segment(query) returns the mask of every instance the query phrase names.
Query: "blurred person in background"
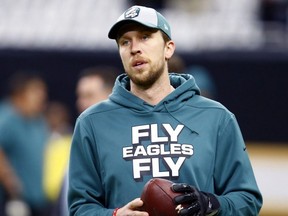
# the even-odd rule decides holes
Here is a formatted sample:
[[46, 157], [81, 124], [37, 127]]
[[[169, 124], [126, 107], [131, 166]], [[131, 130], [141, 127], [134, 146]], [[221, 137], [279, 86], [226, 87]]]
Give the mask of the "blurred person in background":
[[62, 102], [58, 101], [50, 101], [47, 106], [45, 114], [49, 125], [50, 131], [50, 138], [47, 146], [45, 151], [44, 170], [44, 190], [50, 202], [53, 203], [51, 216], [56, 216], [63, 215], [62, 210], [59, 205], [59, 200], [61, 195], [61, 191], [63, 183], [67, 168], [69, 157], [70, 147], [72, 136], [72, 132], [73, 128], [71, 122], [71, 116], [69, 108]]
[[175, 53], [172, 57], [168, 62], [168, 66], [169, 72], [178, 73], [185, 73], [193, 75], [194, 78], [197, 83], [197, 84], [201, 90], [201, 95], [211, 99], [216, 99], [217, 97], [217, 88], [214, 80], [209, 70], [204, 67], [205, 66], [197, 65], [193, 65], [187, 66], [186, 63], [183, 58], [179, 55]]
[[185, 73], [186, 69], [186, 63], [183, 58], [178, 54], [176, 53], [169, 59], [168, 64], [168, 68], [169, 72], [177, 73], [182, 74], [180, 73]]
[[[9, 90], [8, 97], [1, 102], [0, 109], [0, 199], [2, 203], [1, 212], [1, 216], [5, 214], [5, 203], [9, 210], [17, 209], [10, 204], [15, 200], [20, 200], [20, 203], [27, 206], [26, 210], [33, 216], [45, 216], [49, 214], [49, 208], [50, 204], [47, 200], [43, 190], [43, 163], [44, 151], [49, 135], [49, 130], [43, 114], [46, 105], [47, 95], [47, 87], [45, 81], [35, 73], [22, 71], [12, 75], [9, 84]], [[22, 214], [19, 212], [19, 216]]]
[[[113, 67], [103, 66], [93, 66], [95, 67], [84, 68], [80, 73], [76, 88], [76, 106], [79, 113], [81, 113], [91, 106], [101, 101], [106, 100], [111, 93], [115, 81], [118, 74], [117, 69]], [[58, 199], [58, 202], [56, 206], [56, 211], [53, 212], [53, 216], [69, 216], [68, 210], [67, 199], [67, 191], [68, 181], [67, 176], [65, 176], [62, 183], [60, 195]]]
[[211, 74], [208, 69], [207, 70], [204, 66], [196, 65], [192, 65], [186, 69], [186, 73], [189, 74], [193, 75], [197, 83], [197, 84], [201, 90], [201, 95], [211, 99], [217, 99], [217, 88], [214, 80]]
[[77, 101], [76, 104], [79, 114], [92, 105], [108, 98], [109, 94], [111, 94], [114, 83], [118, 74], [117, 70], [113, 67], [101, 66], [97, 66], [91, 67], [85, 69], [81, 71], [79, 79], [77, 83], [76, 92]]

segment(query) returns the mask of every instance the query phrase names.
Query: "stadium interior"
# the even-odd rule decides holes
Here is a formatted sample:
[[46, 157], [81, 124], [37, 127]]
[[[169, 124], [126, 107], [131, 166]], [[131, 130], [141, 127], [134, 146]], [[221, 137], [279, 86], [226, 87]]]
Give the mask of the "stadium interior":
[[79, 72], [84, 68], [97, 65], [113, 65], [123, 72], [116, 44], [107, 37], [108, 30], [122, 12], [131, 5], [140, 4], [157, 8], [168, 20], [172, 29], [172, 37], [176, 44], [176, 55], [180, 57], [185, 65], [185, 72], [196, 67], [205, 69], [210, 75], [213, 84], [214, 98], [222, 103], [236, 115], [249, 151], [257, 180], [264, 197], [264, 203], [260, 216], [279, 216], [287, 214], [288, 150], [288, 114], [287, 110], [288, 94], [287, 82], [288, 78], [288, 1], [282, 0], [183, 0], [179, 1], [171, 0], [142, 1], [132, 0], [119, 0], [115, 1], [105, 0], [14, 0], [0, 0], [0, 99], [4, 98], [6, 93], [6, 82], [11, 74], [18, 70], [28, 70], [39, 71], [45, 78], [49, 87], [49, 99], [62, 101], [70, 107], [74, 120], [78, 115], [75, 106], [75, 90]]

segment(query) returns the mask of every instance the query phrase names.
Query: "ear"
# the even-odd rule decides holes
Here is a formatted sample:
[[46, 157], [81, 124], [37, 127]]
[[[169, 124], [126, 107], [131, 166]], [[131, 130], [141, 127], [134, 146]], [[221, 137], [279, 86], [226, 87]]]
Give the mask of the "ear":
[[168, 60], [171, 58], [174, 53], [176, 46], [175, 48], [175, 44], [174, 41], [170, 40], [171, 41], [166, 42], [165, 51], [165, 59]]

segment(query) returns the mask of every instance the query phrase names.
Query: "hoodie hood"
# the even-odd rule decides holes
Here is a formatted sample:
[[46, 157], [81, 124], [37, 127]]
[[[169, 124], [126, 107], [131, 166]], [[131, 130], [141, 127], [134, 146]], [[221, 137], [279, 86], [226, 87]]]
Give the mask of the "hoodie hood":
[[195, 81], [194, 77], [189, 74], [176, 74], [173, 73], [169, 74], [170, 80], [171, 85], [176, 89], [168, 95], [161, 101], [156, 105], [151, 105], [136, 96], [130, 92], [130, 79], [126, 74], [122, 74], [117, 77], [110, 99], [121, 106], [128, 108], [137, 112], [145, 113], [150, 112], [167, 112], [167, 111], [171, 112], [176, 110], [183, 106], [187, 100], [194, 96], [195, 94], [200, 95], [200, 90]]

